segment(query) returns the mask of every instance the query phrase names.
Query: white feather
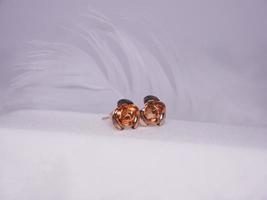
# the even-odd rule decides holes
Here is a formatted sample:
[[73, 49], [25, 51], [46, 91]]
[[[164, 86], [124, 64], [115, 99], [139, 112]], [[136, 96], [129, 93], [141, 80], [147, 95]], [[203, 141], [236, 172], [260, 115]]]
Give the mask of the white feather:
[[75, 41], [79, 40], [82, 43], [66, 42], [58, 42], [33, 41], [30, 48], [26, 54], [24, 61], [20, 61], [18, 69], [24, 71], [14, 79], [10, 88], [8, 100], [5, 105], [6, 110], [22, 108], [43, 109], [58, 109], [91, 112], [107, 112], [114, 108], [116, 101], [120, 98], [129, 98], [135, 100], [139, 99], [138, 103], [140, 103], [143, 97], [148, 94], [153, 93], [162, 97], [172, 94], [174, 98], [177, 93], [175, 77], [172, 68], [176, 66], [175, 58], [169, 63], [170, 59], [165, 56], [164, 47], [156, 37], [156, 35], [144, 30], [143, 34], [147, 36], [152, 36], [150, 40], [144, 43], [138, 38], [133, 37], [131, 34], [117, 27], [106, 17], [94, 11], [91, 11], [81, 16], [77, 22], [69, 26], [62, 27]]
[[208, 52], [204, 47], [203, 53], [199, 48], [195, 51], [193, 47], [189, 52], [185, 52], [174, 46], [171, 37], [158, 27], [158, 24], [152, 24], [148, 18], [143, 21], [139, 19], [135, 20], [121, 16], [118, 20], [111, 19], [93, 10], [89, 10], [66, 25], [59, 24], [61, 34], [57, 39], [44, 41], [32, 41], [25, 49], [25, 53], [21, 55], [24, 59], [17, 61], [18, 76], [13, 80], [3, 104], [2, 111], [7, 111], [17, 109], [44, 109], [65, 110], [82, 112], [109, 113], [115, 106], [119, 98], [129, 98], [141, 107], [143, 97], [149, 94], [158, 95], [168, 106], [168, 116], [178, 119], [230, 123], [253, 124], [267, 124], [267, 112], [263, 107], [264, 103], [257, 103], [265, 96], [261, 94], [265, 87], [257, 84], [231, 69], [227, 64]]

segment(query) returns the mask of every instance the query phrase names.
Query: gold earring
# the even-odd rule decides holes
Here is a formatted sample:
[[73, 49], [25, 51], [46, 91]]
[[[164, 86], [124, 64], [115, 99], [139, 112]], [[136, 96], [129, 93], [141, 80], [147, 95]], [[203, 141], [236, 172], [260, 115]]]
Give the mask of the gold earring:
[[166, 107], [164, 103], [158, 98], [157, 97], [152, 95], [149, 95], [144, 98], [144, 107], [140, 112], [141, 124], [146, 126], [149, 125], [157, 125], [159, 126], [163, 124], [165, 120], [166, 116]]
[[[112, 119], [113, 124], [115, 128], [119, 130], [123, 130], [125, 128], [133, 128], [133, 129], [137, 128], [139, 124], [140, 112], [138, 107], [131, 101], [127, 99], [122, 99], [117, 102], [117, 108], [112, 112], [110, 117]], [[109, 118], [109, 117], [106, 117], [105, 119]]]

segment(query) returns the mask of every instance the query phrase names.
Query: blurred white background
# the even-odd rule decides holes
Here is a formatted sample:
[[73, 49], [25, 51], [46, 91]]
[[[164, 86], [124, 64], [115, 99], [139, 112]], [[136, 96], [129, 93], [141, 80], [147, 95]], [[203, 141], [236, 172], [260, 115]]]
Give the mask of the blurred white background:
[[[0, 84], [2, 112], [24, 108], [66, 110], [82, 112], [107, 113], [113, 109], [118, 99], [123, 97], [131, 99], [141, 106], [143, 97], [147, 94], [155, 94], [168, 104], [170, 118], [214, 122], [235, 124], [266, 125], [267, 121], [267, 4], [267, 0], [245, 0], [223, 1], [205, 0], [201, 1], [183, 0], [141, 0], [136, 1], [124, 0], [63, 0], [0, 0]], [[24, 68], [19, 70], [13, 70], [19, 66]]]

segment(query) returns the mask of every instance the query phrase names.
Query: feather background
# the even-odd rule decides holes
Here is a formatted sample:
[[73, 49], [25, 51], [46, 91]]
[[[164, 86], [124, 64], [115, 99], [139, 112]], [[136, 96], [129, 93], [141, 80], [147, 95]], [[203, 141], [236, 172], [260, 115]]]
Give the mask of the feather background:
[[[156, 21], [162, 16], [151, 12], [150, 7], [135, 7], [131, 10], [138, 10], [138, 13], [121, 12], [117, 14], [115, 10], [104, 8], [104, 3], [83, 10], [68, 17], [66, 15], [62, 16], [63, 20], [55, 20], [41, 38], [33, 41], [29, 40], [22, 45], [12, 61], [12, 69], [17, 69], [10, 78], [10, 84], [3, 89], [1, 108], [1, 113], [19, 109], [41, 109], [66, 110], [80, 112], [109, 113], [114, 107], [119, 98], [129, 98], [141, 106], [143, 97], [149, 94], [155, 94], [167, 103], [169, 118], [237, 124], [267, 124], [266, 65], [266, 44], [261, 53], [257, 53], [259, 46], [253, 47], [259, 43], [256, 39], [254, 46], [249, 46], [251, 51], [246, 51], [239, 45], [245, 38], [235, 41], [234, 45], [229, 45], [229, 37], [216, 41], [215, 36], [201, 38], [204, 31], [200, 30], [213, 23], [212, 18], [206, 23], [201, 21], [202, 28], [191, 18], [194, 28], [200, 32], [194, 35], [188, 24], [183, 23], [180, 15], [176, 13], [171, 22], [173, 27], [189, 28], [185, 31], [181, 29], [181, 34], [177, 36], [170, 34], [161, 21]], [[239, 4], [226, 3], [224, 8], [220, 5], [213, 7], [218, 11], [225, 11], [238, 22], [242, 22], [245, 11], [238, 7], [243, 2], [239, 0]], [[225, 24], [228, 20], [227, 16], [218, 19], [222, 27], [230, 29], [235, 25], [236, 21]], [[176, 9], [181, 5], [188, 10], [192, 9], [198, 12], [184, 1], [177, 3], [170, 1]], [[183, 33], [192, 34], [193, 42], [176, 39], [183, 37]], [[211, 14], [209, 10], [201, 5], [202, 12], [207, 11], [202, 20], [206, 20]], [[240, 27], [234, 30], [238, 33], [243, 31], [244, 27]], [[204, 5], [215, 6], [209, 1], [205, 1]], [[266, 8], [266, 3], [257, 7], [263, 6], [262, 13]], [[255, 31], [252, 36], [246, 35], [250, 38], [259, 33]], [[78, 5], [82, 7], [85, 3], [81, 1]], [[236, 12], [229, 12], [232, 6]], [[243, 67], [246, 60], [251, 62]], [[245, 4], [245, 8], [249, 8], [249, 4]], [[251, 28], [250, 22], [246, 29]], [[255, 61], [259, 56], [260, 62]]]

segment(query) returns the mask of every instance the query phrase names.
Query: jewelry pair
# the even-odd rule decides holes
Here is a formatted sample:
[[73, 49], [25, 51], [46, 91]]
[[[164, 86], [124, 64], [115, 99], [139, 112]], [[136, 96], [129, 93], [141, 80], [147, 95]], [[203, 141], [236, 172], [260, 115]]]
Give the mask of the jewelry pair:
[[131, 101], [127, 99], [123, 99], [119, 100], [117, 104], [117, 108], [111, 113], [111, 117], [114, 127], [119, 130], [122, 130], [126, 128], [131, 128], [135, 129], [136, 128], [140, 125], [145, 126], [151, 126], [156, 125], [161, 126], [164, 122], [166, 115], [166, 107], [164, 103], [157, 97], [152, 95], [149, 95], [144, 98], [144, 105], [143, 109], [139, 110], [139, 108]]

